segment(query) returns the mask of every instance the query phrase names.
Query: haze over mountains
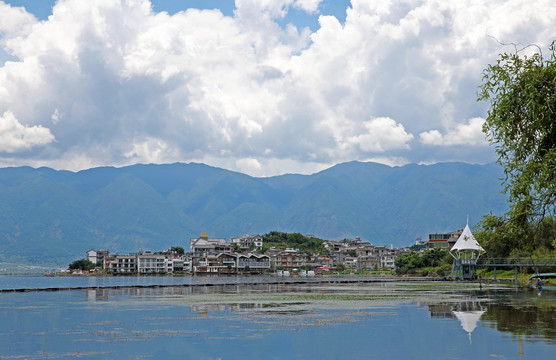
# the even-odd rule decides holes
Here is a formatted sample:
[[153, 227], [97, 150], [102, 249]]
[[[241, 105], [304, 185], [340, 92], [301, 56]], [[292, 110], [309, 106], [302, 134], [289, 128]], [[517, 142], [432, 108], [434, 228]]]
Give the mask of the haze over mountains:
[[428, 233], [451, 231], [464, 227], [467, 215], [472, 226], [486, 213], [502, 214], [508, 208], [499, 182], [504, 173], [497, 164], [475, 165], [460, 163], [441, 163], [433, 165], [410, 165], [394, 167], [373, 163], [350, 162], [341, 164], [312, 175], [285, 175], [266, 178], [256, 178], [243, 174], [201, 164], [135, 165], [121, 168], [101, 167], [78, 172], [58, 171], [48, 168], [0, 168], [0, 262], [17, 262], [65, 266], [71, 261], [83, 257], [86, 250], [93, 248], [105, 248], [123, 253], [141, 248], [156, 251], [172, 246], [182, 246], [188, 250], [189, 238], [199, 236], [202, 231], [208, 232], [210, 237], [226, 237], [254, 233], [263, 234], [273, 230], [311, 234], [321, 238], [334, 240], [358, 236], [377, 245], [411, 246], [417, 237], [426, 238]]

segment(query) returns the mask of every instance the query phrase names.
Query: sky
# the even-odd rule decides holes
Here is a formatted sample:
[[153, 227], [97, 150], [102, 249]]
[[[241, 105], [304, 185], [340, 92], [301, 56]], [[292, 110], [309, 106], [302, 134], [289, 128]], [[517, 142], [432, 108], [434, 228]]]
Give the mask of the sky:
[[544, 52], [556, 37], [556, 7], [551, 0], [466, 0], [456, 1], [434, 0], [151, 0], [0, 0], [0, 166], [44, 166], [75, 171], [98, 166], [122, 166], [138, 163], [200, 162], [260, 177], [291, 173], [310, 174], [346, 161], [373, 161], [393, 166], [454, 161], [483, 164], [497, 160], [481, 129], [490, 104], [476, 100], [484, 69], [497, 61], [499, 54], [535, 44]]

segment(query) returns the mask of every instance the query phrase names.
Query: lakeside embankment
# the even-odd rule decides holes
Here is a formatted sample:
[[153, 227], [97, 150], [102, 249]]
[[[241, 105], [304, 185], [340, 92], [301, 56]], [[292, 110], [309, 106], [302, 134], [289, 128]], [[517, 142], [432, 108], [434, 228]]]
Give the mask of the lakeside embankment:
[[[215, 275], [167, 274], [163, 275], [157, 274], [140, 274], [110, 275], [102, 273], [95, 273], [76, 275], [47, 276], [41, 275], [26, 276], [8, 275], [0, 275], [0, 292], [21, 292], [79, 290], [131, 288], [184, 287], [206, 286], [252, 284], [277, 284], [292, 283], [297, 284], [320, 283], [324, 284], [329, 283], [376, 283], [397, 282], [404, 283], [413, 281], [421, 283], [425, 281], [452, 283], [455, 281], [429, 275], [425, 277], [418, 273], [412, 274], [397, 275], [392, 273], [368, 273], [364, 274], [331, 272], [310, 277], [295, 275], [288, 277], [281, 277], [274, 274], [256, 275]], [[489, 288], [499, 283], [515, 284], [515, 275], [514, 271], [506, 273], [499, 271], [495, 280], [493, 273], [482, 272], [477, 280], [473, 281], [479, 287]], [[517, 286], [522, 287], [530, 286], [529, 278], [530, 274], [520, 273]]]
[[[499, 279], [495, 281], [491, 279], [483, 279], [479, 281], [454, 281], [431, 277], [392, 276], [388, 277], [350, 276], [285, 277], [269, 276], [184, 276], [180, 277], [174, 276], [146, 276], [103, 276], [32, 277], [0, 277], [0, 293], [19, 292], [44, 292], [76, 290], [120, 289], [179, 288], [195, 288], [225, 286], [281, 285], [340, 284], [421, 283], [432, 282], [449, 284], [462, 283], [475, 284], [480, 288], [488, 288], [503, 283], [513, 283], [513, 280], [505, 279]], [[51, 281], [40, 281], [47, 279]]]
[[[17, 277], [18, 279], [11, 282], [12, 286], [8, 283], [0, 281], [0, 292], [62, 291], [71, 290], [117, 289], [134, 288], [188, 287], [207, 287], [229, 285], [253, 285], [266, 284], [270, 285], [291, 284], [341, 284], [403, 282], [419, 282], [440, 281], [444, 279], [436, 278], [414, 277], [356, 277], [352, 276], [340, 277], [290, 277], [286, 278], [274, 276], [237, 276], [233, 277], [211, 276], [193, 277], [135, 276], [117, 277], [113, 276], [105, 277], [94, 276], [96, 277], [66, 277], [44, 278], [42, 279], [63, 280], [83, 280], [81, 281], [53, 281], [41, 282], [39, 277]], [[22, 285], [18, 280], [22, 280]]]

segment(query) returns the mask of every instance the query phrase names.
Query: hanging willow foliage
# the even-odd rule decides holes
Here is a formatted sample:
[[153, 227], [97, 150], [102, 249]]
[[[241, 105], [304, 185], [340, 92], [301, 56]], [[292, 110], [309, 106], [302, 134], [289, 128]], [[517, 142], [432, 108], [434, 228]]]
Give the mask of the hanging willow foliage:
[[510, 201], [509, 222], [517, 228], [526, 229], [531, 223], [536, 223], [546, 216], [554, 216], [556, 200], [556, 55], [554, 41], [549, 48], [550, 56], [545, 59], [539, 48], [528, 56], [522, 53], [532, 50], [532, 46], [513, 53], [503, 53], [494, 65], [489, 65], [483, 72], [483, 81], [478, 96], [479, 101], [490, 101], [490, 107], [483, 129], [491, 144], [495, 146], [498, 157], [498, 163], [504, 167], [505, 173], [504, 185]]

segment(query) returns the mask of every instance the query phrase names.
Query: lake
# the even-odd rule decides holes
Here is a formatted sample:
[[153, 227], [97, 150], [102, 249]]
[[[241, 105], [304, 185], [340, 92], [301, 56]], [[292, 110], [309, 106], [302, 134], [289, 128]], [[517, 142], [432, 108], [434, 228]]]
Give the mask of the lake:
[[[209, 278], [177, 277], [75, 278], [0, 277], [0, 289], [13, 289], [17, 283], [33, 288], [60, 287], [76, 288], [87, 286], [92, 288], [54, 291], [0, 292], [0, 359], [71, 359], [75, 358], [92, 359], [256, 359], [341, 359], [354, 358], [377, 359], [552, 359], [556, 350], [556, 292], [544, 291], [540, 296], [533, 290], [520, 290], [501, 284], [480, 287], [471, 283], [412, 281], [396, 281], [356, 283], [327, 281], [335, 279], [281, 279], [266, 276]], [[160, 287], [137, 287], [133, 285], [167, 285]]]

